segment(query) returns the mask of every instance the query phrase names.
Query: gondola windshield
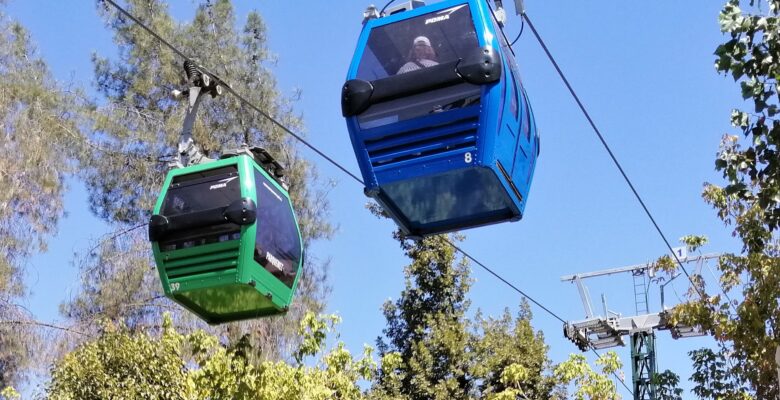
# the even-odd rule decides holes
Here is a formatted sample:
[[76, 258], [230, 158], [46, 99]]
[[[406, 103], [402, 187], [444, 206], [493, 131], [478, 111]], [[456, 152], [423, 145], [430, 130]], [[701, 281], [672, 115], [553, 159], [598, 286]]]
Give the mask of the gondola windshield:
[[380, 79], [400, 73], [410, 72], [415, 56], [415, 47], [429, 46], [434, 52], [426, 55], [424, 50], [417, 50], [424, 57], [416, 57], [425, 66], [449, 63], [465, 57], [479, 45], [469, 6], [465, 4], [386, 25], [373, 28], [370, 35], [359, 66], [357, 78], [369, 81]]
[[[219, 212], [233, 202], [241, 198], [240, 183], [237, 169], [232, 166], [197, 173], [178, 176], [173, 179], [162, 206], [162, 214], [169, 218], [190, 219], [194, 220], [208, 213]], [[181, 230], [167, 235], [162, 247], [166, 251], [184, 248], [236, 239], [240, 229], [238, 225], [226, 221], [222, 223], [209, 225], [187, 230]]]
[[240, 183], [236, 168], [228, 167], [202, 173], [184, 175], [174, 178], [166, 198], [163, 204], [163, 214], [167, 216], [173, 216], [223, 207], [240, 198]]
[[270, 181], [257, 170], [255, 176], [258, 205], [258, 222], [255, 253], [255, 260], [273, 275], [287, 286], [291, 288], [294, 282], [301, 257], [301, 249], [295, 219], [288, 201]]
[[[469, 6], [465, 4], [385, 25], [374, 27], [371, 31], [358, 68], [357, 78], [367, 81], [372, 81], [412, 73], [422, 73], [426, 68], [449, 65], [454, 69], [456, 63], [472, 54], [479, 45]], [[480, 90], [479, 86], [466, 83], [434, 90], [375, 105], [358, 117], [361, 128], [368, 129], [432, 113], [479, 103]]]

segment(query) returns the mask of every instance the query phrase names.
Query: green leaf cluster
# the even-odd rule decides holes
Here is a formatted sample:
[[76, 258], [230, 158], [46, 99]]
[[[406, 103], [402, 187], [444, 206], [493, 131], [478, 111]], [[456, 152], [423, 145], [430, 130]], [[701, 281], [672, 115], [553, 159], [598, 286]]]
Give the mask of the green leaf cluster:
[[720, 259], [717, 266], [721, 274], [719, 285], [727, 293], [723, 295], [716, 289], [707, 291], [701, 276], [693, 276], [695, 289], [690, 291], [691, 301], [676, 308], [672, 315], [672, 321], [701, 326], [720, 343], [718, 353], [708, 349], [693, 352], [695, 392], [702, 398], [776, 398], [780, 392], [774, 353], [780, 342], [780, 259], [780, 131], [780, 90], [778, 83], [780, 72], [780, 0], [748, 1], [730, 0], [724, 6], [719, 16], [720, 29], [726, 36], [724, 43], [717, 47], [715, 66], [718, 72], [731, 77], [740, 87], [747, 109], [734, 109], [731, 114], [731, 123], [740, 134], [723, 136], [715, 163], [716, 170], [721, 172], [725, 182], [722, 186], [709, 183], [704, 186], [703, 197], [713, 207], [724, 224], [733, 228], [733, 235], [742, 241], [743, 248], [741, 254], [727, 254]]
[[[722, 32], [728, 35], [729, 39], [714, 51], [717, 58], [715, 65], [718, 72], [731, 75], [740, 85], [743, 98], [752, 103], [751, 111], [733, 110], [731, 116], [732, 125], [740, 129], [745, 140], [741, 140], [736, 136], [726, 136], [722, 142], [715, 166], [728, 181], [723, 194], [742, 203], [747, 208], [754, 208], [769, 231], [777, 229], [780, 222], [780, 183], [777, 178], [780, 167], [778, 148], [780, 141], [780, 123], [777, 119], [780, 92], [777, 85], [780, 74], [780, 20], [777, 12], [778, 4], [776, 0], [768, 0], [768, 11], [760, 8], [746, 12], [741, 9], [739, 0], [730, 0], [724, 7], [719, 17]], [[746, 245], [751, 250], [756, 250], [766, 244], [767, 236], [746, 238]], [[754, 1], [750, 1], [750, 7], [754, 7]]]
[[587, 362], [584, 356], [580, 355], [571, 355], [569, 359], [560, 364], [555, 367], [554, 372], [556, 379], [562, 382], [569, 383], [573, 383], [577, 389], [574, 394], [574, 398], [578, 400], [590, 399], [591, 400], [616, 400], [621, 398], [618, 394], [615, 382], [610, 379], [609, 375], [614, 373], [622, 368], [622, 364], [615, 352], [608, 352], [599, 357], [595, 362], [600, 368], [601, 372], [594, 371]]
[[144, 332], [131, 332], [125, 328], [107, 324], [97, 340], [82, 345], [58, 362], [52, 372], [52, 379], [48, 387], [47, 397], [58, 400], [79, 399], [267, 399], [272, 400], [363, 399], [364, 395], [358, 383], [363, 379], [369, 379], [376, 368], [367, 350], [361, 359], [357, 360], [340, 344], [323, 354], [325, 336], [337, 319], [331, 316], [319, 318], [307, 313], [300, 326], [305, 345], [298, 349], [297, 354], [308, 356], [321, 356], [315, 365], [291, 364], [281, 361], [265, 361], [258, 364], [251, 363], [242, 351], [221, 345], [218, 338], [203, 331], [183, 334], [175, 329], [169, 316], [165, 316], [161, 334], [157, 336]]
[[699, 398], [709, 399], [742, 400], [752, 399], [753, 397], [746, 393], [738, 377], [733, 373], [728, 365], [727, 358], [723, 353], [717, 352], [710, 349], [701, 349], [688, 352], [693, 362], [694, 372], [691, 379], [695, 384], [693, 391]]
[[664, 372], [655, 374], [651, 379], [651, 384], [655, 386], [656, 390], [656, 395], [658, 400], [682, 400], [683, 389], [679, 388], [680, 379], [678, 375], [669, 370], [665, 370]]
[[21, 398], [20, 394], [12, 387], [9, 386], [0, 391], [0, 399], [5, 400], [17, 400]]

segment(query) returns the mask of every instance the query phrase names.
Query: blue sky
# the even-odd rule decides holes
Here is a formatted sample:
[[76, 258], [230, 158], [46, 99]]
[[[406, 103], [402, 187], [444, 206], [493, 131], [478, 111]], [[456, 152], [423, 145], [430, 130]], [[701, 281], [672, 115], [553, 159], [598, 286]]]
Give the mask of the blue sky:
[[[700, 197], [703, 181], [720, 182], [713, 160], [722, 134], [733, 131], [729, 125], [730, 110], [743, 104], [736, 83], [715, 73], [713, 51], [723, 39], [716, 22], [721, 2], [574, 2], [526, 1], [527, 11], [667, 236], [674, 241], [686, 234], [706, 234], [711, 240], [706, 252], [740, 251], [739, 245]], [[523, 221], [470, 230], [462, 247], [565, 319], [578, 320], [585, 316], [575, 286], [558, 280], [563, 275], [651, 261], [664, 253], [665, 247], [528, 29], [516, 46], [522, 77], [532, 104], [541, 137], [541, 153]], [[353, 171], [359, 173], [340, 111], [339, 95], [360, 29], [366, 2], [357, 0], [292, 2], [259, 0], [238, 2], [237, 15], [242, 22], [251, 7], [259, 10], [267, 22], [270, 47], [280, 58], [275, 70], [280, 89], [287, 94], [300, 87], [304, 95], [296, 109], [304, 115], [309, 141]], [[385, 324], [379, 308], [387, 298], [396, 298], [403, 286], [402, 268], [407, 262], [391, 236], [392, 222], [376, 220], [365, 209], [366, 200], [359, 185], [306, 149], [303, 153], [319, 167], [322, 177], [337, 182], [330, 194], [331, 220], [339, 229], [332, 240], [316, 244], [308, 253], [331, 262], [329, 311], [342, 315], [341, 338], [357, 353], [364, 343], [372, 344]], [[10, 0], [6, 13], [26, 26], [59, 80], [92, 85], [91, 52], [113, 55], [111, 34], [97, 15], [93, 1], [57, 2], [41, 0]], [[72, 252], [82, 250], [108, 229], [88, 212], [83, 184], [74, 180], [65, 202], [68, 214], [47, 253], [31, 260], [27, 281], [33, 294], [27, 305], [41, 320], [58, 320], [57, 305], [78, 286]], [[493, 315], [519, 304], [519, 295], [474, 265], [471, 305]], [[712, 343], [706, 338], [673, 341], [667, 332], [659, 332], [657, 345], [659, 370], [671, 369], [680, 374], [686, 387], [690, 371], [687, 351]], [[595, 304], [604, 292], [611, 309], [627, 315], [634, 311], [631, 276], [621, 275], [587, 282]], [[577, 349], [563, 337], [560, 322], [535, 307], [534, 327], [544, 332], [553, 361], [560, 362]], [[196, 3], [190, 0], [171, 0], [174, 17], [183, 22], [192, 16]], [[626, 366], [624, 370], [630, 386], [629, 348], [616, 348]], [[519, 31], [519, 19], [513, 16], [507, 28], [511, 37]], [[659, 310], [658, 291], [651, 288], [651, 310]], [[686, 283], [678, 278], [677, 293], [684, 293]]]

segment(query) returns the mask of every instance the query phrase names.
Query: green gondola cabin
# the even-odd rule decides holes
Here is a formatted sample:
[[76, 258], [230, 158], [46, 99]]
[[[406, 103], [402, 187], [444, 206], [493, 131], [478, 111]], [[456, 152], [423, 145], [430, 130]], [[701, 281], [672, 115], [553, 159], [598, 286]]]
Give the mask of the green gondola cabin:
[[[253, 149], [221, 160], [175, 169], [168, 173], [149, 224], [149, 237], [152, 242], [155, 261], [166, 296], [211, 324], [282, 314], [288, 310], [296, 288], [303, 260], [302, 240], [288, 192], [279, 179], [281, 168], [262, 149]], [[265, 169], [269, 164], [278, 167]]]

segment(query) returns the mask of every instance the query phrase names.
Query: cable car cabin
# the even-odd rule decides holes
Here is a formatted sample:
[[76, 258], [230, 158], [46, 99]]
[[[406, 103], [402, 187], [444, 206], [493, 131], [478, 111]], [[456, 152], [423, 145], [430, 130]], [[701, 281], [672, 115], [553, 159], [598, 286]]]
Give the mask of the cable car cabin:
[[300, 272], [303, 255], [301, 236], [287, 190], [248, 154], [239, 155], [208, 163], [171, 170], [167, 176], [150, 222], [149, 236], [153, 244], [154, 256], [166, 296], [212, 324], [284, 313], [290, 305]]
[[410, 2], [410, 9], [365, 22], [342, 94], [342, 109], [366, 187], [366, 194], [378, 201], [408, 235], [422, 236], [506, 221], [516, 221], [522, 217], [539, 150], [539, 141], [531, 108], [521, 82], [514, 55], [485, 0], [447, 0], [415, 9]]

